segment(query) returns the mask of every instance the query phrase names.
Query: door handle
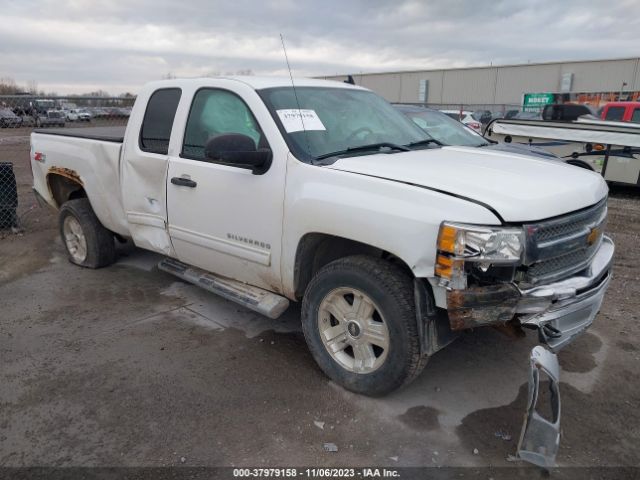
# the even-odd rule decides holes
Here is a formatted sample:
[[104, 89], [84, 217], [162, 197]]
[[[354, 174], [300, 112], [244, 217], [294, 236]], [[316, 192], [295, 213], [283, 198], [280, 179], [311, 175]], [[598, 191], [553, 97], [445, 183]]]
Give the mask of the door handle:
[[171, 178], [171, 183], [178, 186], [183, 186], [187, 187], [194, 188], [197, 186], [197, 182], [194, 181], [188, 178], [180, 177], [175, 177]]

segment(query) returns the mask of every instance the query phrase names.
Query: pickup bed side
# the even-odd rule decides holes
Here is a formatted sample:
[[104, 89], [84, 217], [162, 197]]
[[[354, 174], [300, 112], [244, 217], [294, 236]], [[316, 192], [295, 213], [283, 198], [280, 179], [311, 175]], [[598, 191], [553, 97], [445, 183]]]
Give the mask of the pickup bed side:
[[74, 130], [87, 130], [82, 137], [72, 131], [70, 136], [65, 134], [72, 129], [61, 132], [53, 130], [37, 131], [31, 134], [31, 151], [35, 190], [46, 203], [57, 209], [66, 201], [74, 198], [87, 197], [98, 219], [108, 230], [123, 236], [129, 236], [129, 227], [124, 215], [122, 200], [118, 186], [120, 185], [120, 161], [122, 142], [111, 133], [111, 139], [104, 138], [105, 131], [88, 128]]

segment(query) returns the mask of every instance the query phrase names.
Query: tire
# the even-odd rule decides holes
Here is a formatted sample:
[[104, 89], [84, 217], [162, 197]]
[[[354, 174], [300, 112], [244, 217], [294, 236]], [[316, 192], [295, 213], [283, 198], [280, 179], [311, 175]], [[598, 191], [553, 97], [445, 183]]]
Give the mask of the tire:
[[96, 216], [87, 198], [68, 200], [62, 206], [59, 213], [59, 228], [62, 240], [71, 262], [80, 266], [96, 269], [113, 264], [116, 258], [114, 235], [102, 225]]
[[[366, 256], [352, 256], [337, 260], [325, 266], [313, 278], [305, 291], [302, 307], [302, 325], [305, 338], [312, 355], [324, 373], [331, 379], [345, 388], [354, 392], [371, 396], [382, 396], [407, 384], [417, 377], [427, 363], [428, 356], [420, 354], [415, 308], [413, 281], [399, 266], [384, 260]], [[328, 310], [335, 310], [334, 304], [344, 306], [339, 311], [344, 311], [347, 306], [352, 307], [347, 316], [340, 319]], [[374, 310], [373, 314], [365, 314], [360, 317], [354, 311], [364, 304], [360, 312]], [[376, 338], [374, 343], [364, 347], [359, 342], [367, 342], [366, 338]], [[384, 326], [386, 326], [387, 341], [380, 341], [384, 336]], [[330, 353], [329, 348], [342, 349], [338, 352]], [[372, 337], [369, 329], [375, 326]], [[345, 329], [345, 333], [333, 335]], [[340, 297], [348, 303], [343, 304]]]

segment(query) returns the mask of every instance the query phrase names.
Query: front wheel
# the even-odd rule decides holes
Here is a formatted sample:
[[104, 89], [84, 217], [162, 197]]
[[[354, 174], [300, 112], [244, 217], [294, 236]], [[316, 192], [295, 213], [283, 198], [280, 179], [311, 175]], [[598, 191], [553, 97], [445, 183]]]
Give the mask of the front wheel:
[[116, 261], [116, 252], [113, 234], [102, 225], [96, 216], [87, 197], [66, 201], [60, 209], [59, 218], [59, 225], [61, 236], [71, 262], [81, 266], [95, 269], [110, 265]]
[[302, 307], [302, 326], [307, 343], [314, 358], [324, 373], [337, 383], [354, 392], [374, 396], [384, 395], [412, 381], [424, 369], [428, 356], [420, 354], [412, 278], [396, 265], [384, 260], [366, 256], [354, 256], [337, 260], [323, 267], [312, 280], [306, 290]]

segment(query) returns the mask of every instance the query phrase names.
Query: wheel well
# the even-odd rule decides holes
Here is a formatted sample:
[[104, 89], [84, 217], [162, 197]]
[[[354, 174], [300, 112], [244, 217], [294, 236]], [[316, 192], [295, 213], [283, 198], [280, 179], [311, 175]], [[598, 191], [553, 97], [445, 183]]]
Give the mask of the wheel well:
[[402, 260], [386, 251], [354, 240], [327, 234], [317, 233], [308, 233], [300, 241], [297, 249], [294, 270], [295, 297], [301, 299], [307, 286], [317, 271], [329, 263], [340, 258], [360, 254], [370, 255], [374, 257], [387, 259], [402, 266], [409, 274], [413, 278], [411, 270]]
[[565, 162], [574, 166], [586, 169], [593, 171], [594, 170], [591, 165], [581, 160], [568, 160]]
[[55, 201], [57, 206], [59, 207], [67, 201], [73, 199], [88, 197], [79, 178], [74, 178], [70, 174], [52, 173], [47, 174], [47, 183], [52, 196]]

